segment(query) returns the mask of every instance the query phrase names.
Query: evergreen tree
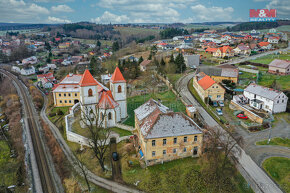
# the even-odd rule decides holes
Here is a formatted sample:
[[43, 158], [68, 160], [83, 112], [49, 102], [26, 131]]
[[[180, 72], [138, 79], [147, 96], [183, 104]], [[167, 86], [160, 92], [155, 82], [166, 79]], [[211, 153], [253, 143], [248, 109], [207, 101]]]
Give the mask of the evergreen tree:
[[148, 55], [148, 60], [152, 60], [152, 53], [151, 51], [149, 57]]
[[175, 60], [175, 63], [177, 67], [177, 73], [183, 73], [186, 69], [186, 67], [183, 55], [180, 53], [179, 53]]
[[161, 67], [165, 67], [166, 64], [163, 58], [162, 58], [160, 63]]
[[112, 50], [115, 52], [119, 50], [119, 43], [116, 41], [115, 41], [112, 46]]
[[98, 45], [96, 46], [101, 47], [101, 43], [98, 39], [97, 44]]
[[93, 56], [90, 61], [89, 68], [92, 75], [96, 75], [98, 70], [97, 67], [97, 62], [94, 56]]
[[142, 63], [144, 60], [142, 56], [141, 56], [138, 61], [138, 64]]

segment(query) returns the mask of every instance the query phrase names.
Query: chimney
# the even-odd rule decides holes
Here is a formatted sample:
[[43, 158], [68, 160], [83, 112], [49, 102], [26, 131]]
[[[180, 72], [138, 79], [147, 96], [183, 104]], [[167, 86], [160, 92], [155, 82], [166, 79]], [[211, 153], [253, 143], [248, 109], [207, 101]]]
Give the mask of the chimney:
[[69, 73], [69, 77], [72, 77], [73, 75], [73, 73]]

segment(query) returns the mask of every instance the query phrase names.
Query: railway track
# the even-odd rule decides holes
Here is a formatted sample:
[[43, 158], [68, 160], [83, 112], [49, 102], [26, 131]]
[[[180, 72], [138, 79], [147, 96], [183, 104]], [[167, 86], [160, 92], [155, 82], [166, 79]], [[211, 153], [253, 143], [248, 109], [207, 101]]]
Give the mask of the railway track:
[[24, 108], [26, 113], [27, 113], [27, 120], [30, 132], [36, 160], [40, 178], [42, 190], [43, 193], [55, 193], [57, 192], [55, 186], [49, 167], [47, 157], [43, 147], [43, 143], [42, 143], [39, 131], [38, 125], [35, 121], [39, 121], [34, 119], [34, 113], [32, 105], [32, 100], [28, 97], [26, 88], [20, 80], [15, 76], [9, 72], [8, 72], [4, 70], [0, 69], [0, 72], [4, 74], [9, 78], [14, 81], [17, 86], [18, 86], [23, 97]]

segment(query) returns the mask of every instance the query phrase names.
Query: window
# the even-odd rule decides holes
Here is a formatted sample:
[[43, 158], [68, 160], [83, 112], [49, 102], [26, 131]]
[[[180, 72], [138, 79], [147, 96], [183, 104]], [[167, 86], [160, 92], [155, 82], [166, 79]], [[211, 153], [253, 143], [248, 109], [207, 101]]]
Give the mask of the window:
[[77, 95], [77, 93], [75, 93], [75, 98]]
[[67, 100], [65, 100], [65, 103], [67, 103]]
[[194, 136], [194, 140], [196, 143], [197, 139], [197, 136]]
[[71, 103], [71, 100], [69, 100], [69, 103]]
[[100, 117], [102, 121], [104, 118], [103, 112], [101, 112], [101, 116]]
[[155, 151], [152, 151], [152, 157], [155, 157], [156, 154]]
[[71, 95], [69, 92], [68, 96], [70, 97]]
[[173, 153], [176, 153], [176, 149], [173, 149]]
[[156, 144], [155, 145], [156, 141], [154, 140], [152, 140], [152, 146], [155, 146]]
[[121, 93], [122, 92], [122, 88], [120, 84], [118, 87], [118, 93]]
[[187, 137], [184, 137], [184, 142], [187, 142]]
[[282, 100], [282, 103], [284, 103], [284, 100]]
[[110, 111], [108, 114], [108, 119], [111, 120], [112, 119], [112, 115]]
[[163, 150], [163, 155], [166, 155], [166, 150]]
[[58, 95], [61, 97], [61, 94]]
[[62, 100], [61, 100], [58, 102], [62, 103]]
[[66, 97], [66, 94], [64, 94], [64, 97]]
[[174, 138], [174, 142], [172, 143], [176, 144], [177, 142], [177, 138]]
[[277, 102], [278, 105], [279, 101], [279, 99]]
[[88, 94], [89, 98], [91, 96], [93, 96], [92, 89], [90, 89], [88, 90]]
[[166, 139], [163, 139], [163, 145], [166, 145]]
[[217, 98], [220, 98], [221, 96], [222, 95], [217, 95]]
[[183, 150], [185, 153], [187, 150], [187, 148], [185, 146]]

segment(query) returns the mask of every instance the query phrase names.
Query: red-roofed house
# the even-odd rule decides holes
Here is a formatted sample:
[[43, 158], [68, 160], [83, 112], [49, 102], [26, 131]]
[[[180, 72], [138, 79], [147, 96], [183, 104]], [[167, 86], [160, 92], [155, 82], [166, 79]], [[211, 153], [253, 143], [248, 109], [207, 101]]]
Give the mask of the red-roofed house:
[[271, 43], [278, 44], [279, 43], [279, 39], [281, 38], [274, 36], [268, 38], [268, 42]]
[[234, 52], [232, 48], [229, 46], [225, 46], [218, 48], [214, 53], [213, 51], [213, 56], [222, 58], [227, 57], [232, 57], [234, 56]]
[[225, 89], [219, 84], [214, 81], [210, 76], [206, 75], [203, 73], [198, 73], [193, 79], [193, 86], [203, 101], [207, 103], [206, 98], [210, 98], [213, 101], [223, 101], [224, 99]]
[[261, 42], [257, 44], [259, 45], [258, 46], [262, 49], [271, 49], [272, 45], [268, 42]]
[[54, 78], [53, 73], [46, 73], [48, 74], [43, 74], [37, 75], [37, 81], [40, 82], [41, 82], [42, 86], [45, 88], [53, 88], [53, 87], [55, 80], [55, 76]]

